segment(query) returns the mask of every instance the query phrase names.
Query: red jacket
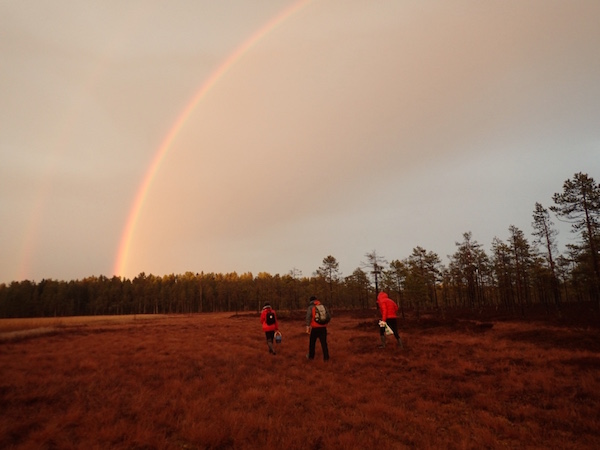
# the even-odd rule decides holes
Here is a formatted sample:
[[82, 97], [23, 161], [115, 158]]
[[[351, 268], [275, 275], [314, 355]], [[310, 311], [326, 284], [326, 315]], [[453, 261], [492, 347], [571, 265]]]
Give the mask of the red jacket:
[[[270, 331], [274, 331], [278, 330], [278, 324], [277, 317], [275, 312], [272, 308], [267, 306], [268, 307], [263, 307], [260, 318], [262, 324], [262, 328], [264, 332]], [[271, 325], [267, 324], [266, 320], [267, 312], [272, 310], [275, 316], [275, 323]]]
[[313, 300], [315, 301], [311, 301], [307, 310], [306, 321], [306, 325], [311, 327], [312, 328], [320, 328], [328, 326], [325, 324], [320, 324], [315, 321], [315, 306], [321, 304], [319, 300]]
[[378, 294], [377, 301], [378, 305], [381, 312], [382, 317], [382, 321], [386, 321], [389, 318], [397, 318], [398, 305], [391, 299], [388, 296], [385, 292], [381, 292]]

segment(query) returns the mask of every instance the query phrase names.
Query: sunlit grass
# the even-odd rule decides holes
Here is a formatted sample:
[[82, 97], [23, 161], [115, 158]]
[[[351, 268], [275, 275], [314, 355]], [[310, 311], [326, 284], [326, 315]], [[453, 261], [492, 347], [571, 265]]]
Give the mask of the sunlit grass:
[[56, 317], [34, 318], [8, 318], [0, 319], [0, 333], [7, 333], [39, 329], [46, 330], [71, 326], [95, 324], [110, 324], [123, 323], [141, 320], [154, 320], [167, 317], [166, 315], [159, 315], [144, 314], [140, 315], [120, 315], [88, 316]]

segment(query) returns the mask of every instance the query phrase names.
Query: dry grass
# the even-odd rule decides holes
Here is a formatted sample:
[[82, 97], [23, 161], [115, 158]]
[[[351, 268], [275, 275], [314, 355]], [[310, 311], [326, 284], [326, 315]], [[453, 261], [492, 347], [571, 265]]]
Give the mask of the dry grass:
[[329, 328], [330, 362], [322, 362], [318, 343], [316, 361], [306, 361], [307, 339], [301, 319], [287, 318], [280, 321], [284, 339], [276, 356], [269, 355], [257, 315], [217, 314], [103, 322], [68, 324], [64, 322], [50, 334], [0, 341], [0, 449], [174, 449], [277, 448], [294, 449], [339, 448], [434, 449], [527, 448], [600, 449], [600, 377], [600, 331], [504, 321], [486, 325], [466, 321], [426, 322], [407, 321], [402, 328], [406, 350], [380, 349], [374, 312], [370, 318], [337, 313]]
[[141, 320], [153, 320], [168, 317], [164, 315], [139, 314], [137, 315], [87, 316], [61, 317], [25, 318], [16, 318], [0, 319], [0, 333], [25, 330], [39, 328], [61, 327], [74, 326], [81, 326], [93, 324], [109, 324], [122, 323]]
[[18, 318], [0, 319], [0, 342], [8, 340], [16, 340], [26, 337], [30, 337], [56, 333], [59, 329], [67, 327], [85, 327], [91, 325], [124, 323], [133, 322], [141, 320], [152, 320], [167, 317], [163, 315], [153, 315], [148, 314], [144, 315], [81, 316], [71, 317], [56, 317], [34, 318]]

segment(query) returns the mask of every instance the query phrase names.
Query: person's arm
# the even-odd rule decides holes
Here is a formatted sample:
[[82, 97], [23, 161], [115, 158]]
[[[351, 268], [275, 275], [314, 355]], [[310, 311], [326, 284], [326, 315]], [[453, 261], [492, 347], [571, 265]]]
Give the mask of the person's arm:
[[386, 322], [388, 314], [387, 308], [388, 310], [388, 305], [384, 302], [381, 303], [381, 308], [380, 308], [382, 316], [382, 321]]
[[312, 320], [314, 307], [313, 305], [312, 305], [308, 307], [305, 319], [306, 327], [306, 331], [307, 333], [310, 332], [310, 328]]

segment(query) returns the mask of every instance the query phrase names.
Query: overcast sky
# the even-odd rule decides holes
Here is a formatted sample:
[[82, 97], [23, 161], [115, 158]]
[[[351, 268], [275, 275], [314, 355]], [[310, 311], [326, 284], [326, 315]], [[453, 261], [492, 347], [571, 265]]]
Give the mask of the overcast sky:
[[[506, 241], [510, 224], [522, 229], [531, 241], [532, 215], [536, 201], [551, 207], [553, 194], [578, 171], [600, 180], [600, 2], [596, 0], [381, 1], [341, 0], [290, 1], [193, 0], [7, 1], [0, 3], [0, 282], [49, 279], [72, 280], [92, 276], [218, 272], [286, 274], [294, 268], [309, 277], [329, 254], [338, 260], [343, 275], [350, 275], [373, 250], [389, 261], [408, 257], [416, 245], [438, 254], [444, 263], [468, 230], [489, 254], [494, 236]], [[574, 241], [568, 228], [560, 225], [559, 246]]]

